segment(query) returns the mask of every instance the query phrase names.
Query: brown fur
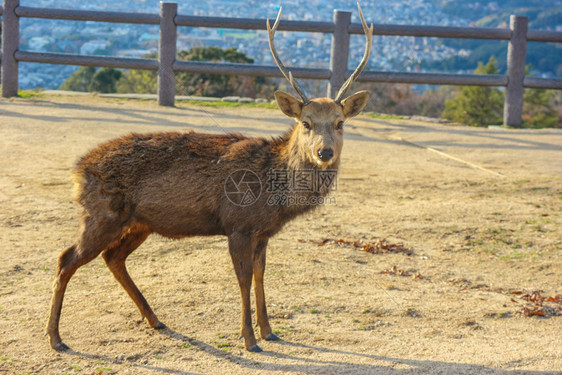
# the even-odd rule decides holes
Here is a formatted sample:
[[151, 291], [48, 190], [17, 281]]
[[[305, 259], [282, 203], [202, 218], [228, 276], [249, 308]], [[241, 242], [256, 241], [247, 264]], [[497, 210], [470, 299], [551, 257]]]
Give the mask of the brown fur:
[[[228, 237], [229, 249], [240, 286], [242, 301], [242, 333], [247, 350], [259, 351], [251, 324], [250, 291], [253, 277], [255, 284], [257, 320], [262, 338], [273, 340], [278, 338], [272, 333], [267, 316], [263, 286], [266, 247], [269, 238], [278, 232], [286, 222], [314, 207], [313, 205], [268, 205], [270, 194], [265, 187], [269, 170], [291, 170], [338, 169], [343, 141], [343, 131], [336, 126], [339, 122], [356, 115], [364, 108], [368, 95], [363, 92], [351, 97], [340, 105], [329, 99], [317, 99], [305, 104], [287, 94], [278, 92], [280, 109], [297, 120], [297, 124], [285, 135], [276, 139], [250, 138], [237, 134], [217, 135], [194, 133], [170, 133], [132, 134], [112, 140], [97, 147], [79, 160], [75, 170], [77, 185], [77, 200], [83, 208], [80, 233], [76, 243], [62, 252], [59, 258], [47, 331], [53, 349], [62, 350], [67, 348], [61, 341], [58, 327], [66, 285], [76, 270], [101, 254], [111, 272], [133, 300], [152, 328], [164, 328], [128, 274], [125, 265], [126, 258], [152, 233], [172, 238], [200, 235], [224, 235]], [[257, 201], [248, 206], [238, 206], [230, 202], [225, 192], [225, 182], [232, 172], [245, 169], [255, 172], [262, 183], [262, 192]], [[317, 157], [318, 150], [332, 148], [334, 157], [324, 163]], [[298, 192], [303, 198], [328, 194], [328, 188], [320, 191]], [[310, 130], [304, 127], [303, 122], [310, 123]]]

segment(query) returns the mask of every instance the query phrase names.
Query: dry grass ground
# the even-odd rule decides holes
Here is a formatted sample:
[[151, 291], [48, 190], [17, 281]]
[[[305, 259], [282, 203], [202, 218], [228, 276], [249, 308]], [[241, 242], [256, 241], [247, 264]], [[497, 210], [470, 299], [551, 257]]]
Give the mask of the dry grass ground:
[[[159, 332], [149, 328], [99, 258], [79, 270], [69, 284], [62, 315], [61, 335], [73, 352], [54, 353], [43, 334], [58, 253], [73, 242], [79, 213], [72, 200], [70, 173], [76, 159], [102, 141], [133, 131], [239, 131], [245, 134], [268, 137], [280, 134], [292, 123], [277, 110], [253, 108], [209, 108], [180, 104], [175, 108], [159, 108], [154, 102], [100, 99], [96, 97], [41, 97], [0, 101], [0, 308], [0, 373], [83, 374], [302, 373], [500, 373], [553, 373], [562, 369], [562, 351], [560, 303], [544, 300], [541, 305], [524, 300], [525, 294], [538, 290], [546, 298], [562, 294], [562, 132], [558, 130], [490, 130], [395, 120], [376, 120], [363, 115], [347, 124], [342, 167], [334, 202], [287, 225], [269, 244], [266, 290], [272, 325], [283, 341], [260, 343], [265, 353], [247, 353], [239, 337], [239, 291], [223, 237], [197, 238], [173, 241], [153, 236], [128, 259], [130, 272], [161, 320], [170, 328]], [[351, 243], [371, 244], [383, 238], [413, 250], [413, 254], [393, 253], [371, 254]]]

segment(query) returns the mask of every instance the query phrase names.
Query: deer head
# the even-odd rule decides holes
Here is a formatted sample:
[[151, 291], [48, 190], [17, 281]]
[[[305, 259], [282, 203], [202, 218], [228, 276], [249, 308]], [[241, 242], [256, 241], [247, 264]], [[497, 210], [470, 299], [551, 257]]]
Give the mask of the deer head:
[[343, 127], [346, 120], [359, 114], [365, 108], [370, 94], [366, 91], [360, 91], [342, 100], [345, 94], [364, 68], [369, 58], [372, 41], [373, 26], [368, 27], [358, 3], [358, 8], [366, 39], [366, 46], [364, 56], [356, 69], [341, 87], [335, 99], [327, 98], [320, 98], [308, 99], [301, 87], [280, 60], [274, 45], [274, 36], [281, 18], [282, 8], [280, 8], [278, 15], [272, 28], [268, 18], [267, 23], [270, 50], [277, 65], [284, 76], [290, 83], [301, 99], [279, 90], [274, 93], [279, 108], [286, 115], [295, 119], [297, 123], [292, 135], [292, 140], [299, 153], [305, 160], [322, 168], [337, 168], [343, 143]]

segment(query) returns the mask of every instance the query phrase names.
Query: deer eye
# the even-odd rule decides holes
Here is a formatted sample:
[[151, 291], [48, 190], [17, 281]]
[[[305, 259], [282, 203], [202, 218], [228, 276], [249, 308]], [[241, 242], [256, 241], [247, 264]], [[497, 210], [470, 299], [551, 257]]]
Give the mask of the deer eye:
[[305, 129], [310, 129], [310, 123], [306, 121], [303, 121], [302, 124]]
[[343, 128], [344, 123], [345, 122], [341, 121], [336, 125], [336, 129], [338, 130], [342, 130]]

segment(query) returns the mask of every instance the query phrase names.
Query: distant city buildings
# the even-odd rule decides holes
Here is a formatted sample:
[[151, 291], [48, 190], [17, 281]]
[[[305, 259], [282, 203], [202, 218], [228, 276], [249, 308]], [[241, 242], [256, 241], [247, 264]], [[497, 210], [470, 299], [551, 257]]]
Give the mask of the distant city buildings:
[[[25, 50], [136, 57], [141, 57], [157, 51], [158, 37], [158, 27], [153, 25], [119, 24], [22, 18], [20, 22], [21, 33], [20, 48]], [[375, 36], [369, 65], [370, 69], [408, 71], [419, 70], [418, 62], [438, 60], [464, 52], [442, 45], [436, 38], [426, 38]], [[178, 51], [185, 50], [198, 46], [234, 47], [254, 59], [256, 64], [272, 64], [265, 31], [248, 31], [232, 29], [195, 28], [178, 27]], [[425, 0], [362, 0], [361, 6], [368, 21], [373, 23], [435, 25], [466, 25], [463, 21], [444, 15], [434, 1]], [[287, 65], [303, 67], [327, 67], [329, 63], [331, 34], [292, 32], [280, 32], [276, 40], [277, 47]], [[179, 14], [223, 17], [274, 18], [279, 8], [268, 2], [253, 0], [246, 1], [213, 0], [179, 2]], [[331, 21], [334, 8], [353, 12], [352, 22], [358, 22], [355, 1], [333, 0], [283, 0], [283, 19], [298, 20]], [[93, 0], [78, 3], [70, 0], [21, 0], [21, 4], [25, 6], [153, 13], [159, 13], [159, 1], [123, 0], [119, 2], [104, 0]], [[20, 63], [20, 84], [22, 88], [57, 88], [77, 67], [47, 65], [43, 64]], [[349, 66], [354, 66], [362, 58], [364, 38], [359, 35], [352, 35]], [[302, 12], [304, 6], [308, 11]]]

